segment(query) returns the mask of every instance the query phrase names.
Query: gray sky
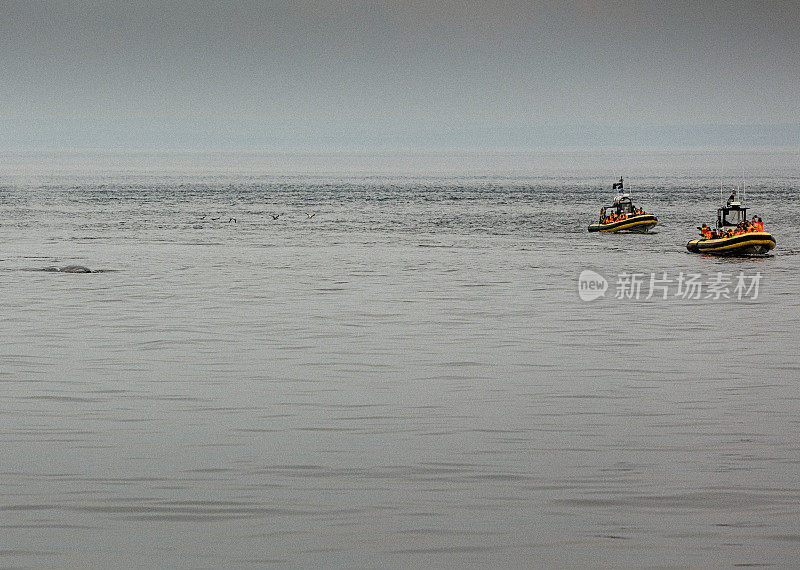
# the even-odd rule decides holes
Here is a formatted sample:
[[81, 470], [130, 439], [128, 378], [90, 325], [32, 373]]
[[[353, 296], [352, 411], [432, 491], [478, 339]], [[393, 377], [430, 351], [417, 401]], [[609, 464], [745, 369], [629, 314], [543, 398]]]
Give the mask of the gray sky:
[[393, 146], [528, 146], [569, 144], [674, 144], [748, 141], [800, 145], [800, 2], [540, 2], [416, 1], [300, 1], [282, 2], [3, 2], [0, 6], [0, 145], [5, 146]]

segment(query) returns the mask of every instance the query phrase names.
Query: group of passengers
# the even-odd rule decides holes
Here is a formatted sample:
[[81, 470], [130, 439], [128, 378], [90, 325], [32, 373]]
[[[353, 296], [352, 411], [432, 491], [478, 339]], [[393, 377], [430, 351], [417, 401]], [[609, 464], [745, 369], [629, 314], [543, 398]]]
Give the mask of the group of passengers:
[[712, 239], [727, 238], [751, 232], [758, 232], [763, 231], [763, 220], [758, 216], [753, 216], [752, 220], [746, 220], [738, 224], [735, 229], [720, 230], [712, 228], [704, 224], [700, 229], [701, 239]]
[[600, 223], [605, 224], [621, 221], [637, 215], [641, 215], [645, 214], [645, 210], [634, 207], [631, 213], [621, 212], [612, 212], [607, 215], [605, 207], [602, 207], [600, 214]]

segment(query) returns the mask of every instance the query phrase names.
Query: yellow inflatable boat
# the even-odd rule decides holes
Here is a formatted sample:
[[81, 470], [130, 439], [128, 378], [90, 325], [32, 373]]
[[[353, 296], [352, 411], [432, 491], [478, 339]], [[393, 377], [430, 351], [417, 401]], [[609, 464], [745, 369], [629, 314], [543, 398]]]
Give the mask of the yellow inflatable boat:
[[658, 219], [652, 214], [644, 214], [627, 216], [620, 220], [611, 222], [602, 223], [602, 222], [589, 225], [588, 232], [609, 232], [626, 231], [643, 233], [647, 231], [658, 223]]
[[753, 216], [752, 220], [747, 220], [747, 209], [736, 198], [736, 193], [734, 189], [725, 206], [718, 209], [716, 229], [703, 224], [700, 228], [701, 238], [690, 240], [687, 244], [687, 250], [694, 253], [702, 253], [718, 255], [744, 255], [763, 254], [768, 252], [776, 246], [776, 240], [770, 233], [763, 231], [763, 221], [758, 216]]
[[703, 238], [691, 240], [687, 244], [687, 248], [690, 252], [723, 255], [735, 255], [764, 254], [776, 247], [776, 241], [769, 232], [747, 232], [729, 237], [713, 238]]
[[588, 232], [632, 232], [643, 233], [658, 224], [658, 220], [655, 215], [647, 213], [633, 205], [630, 195], [624, 191], [623, 181], [621, 177], [619, 182], [613, 184], [612, 189], [619, 191], [614, 197], [611, 207], [602, 207], [599, 222], [588, 226]]

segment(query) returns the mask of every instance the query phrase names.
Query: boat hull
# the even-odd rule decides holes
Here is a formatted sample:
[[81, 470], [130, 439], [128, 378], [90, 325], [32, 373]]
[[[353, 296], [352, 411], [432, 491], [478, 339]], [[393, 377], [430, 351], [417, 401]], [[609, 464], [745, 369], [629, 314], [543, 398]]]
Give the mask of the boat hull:
[[588, 227], [588, 232], [628, 232], [643, 233], [648, 231], [658, 223], [656, 216], [649, 214], [641, 214], [622, 220], [604, 224], [600, 223], [592, 224]]
[[751, 232], [726, 238], [708, 239], [698, 239], [690, 240], [687, 244], [687, 250], [696, 253], [703, 253], [717, 255], [745, 255], [764, 254], [771, 250], [776, 246], [776, 242], [772, 235], [767, 232]]

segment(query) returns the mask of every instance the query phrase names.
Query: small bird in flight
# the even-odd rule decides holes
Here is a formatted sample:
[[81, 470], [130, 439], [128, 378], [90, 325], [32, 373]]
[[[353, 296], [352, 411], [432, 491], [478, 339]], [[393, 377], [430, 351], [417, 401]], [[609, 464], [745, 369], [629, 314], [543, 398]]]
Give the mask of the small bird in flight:
[[282, 215], [280, 214], [276, 214], [278, 215], [272, 214], [271, 215], [272, 219], [275, 220], [280, 219], [278, 218]]
[[308, 214], [310, 213], [306, 213], [307, 219], [311, 219], [314, 218], [315, 214], [316, 213]]

